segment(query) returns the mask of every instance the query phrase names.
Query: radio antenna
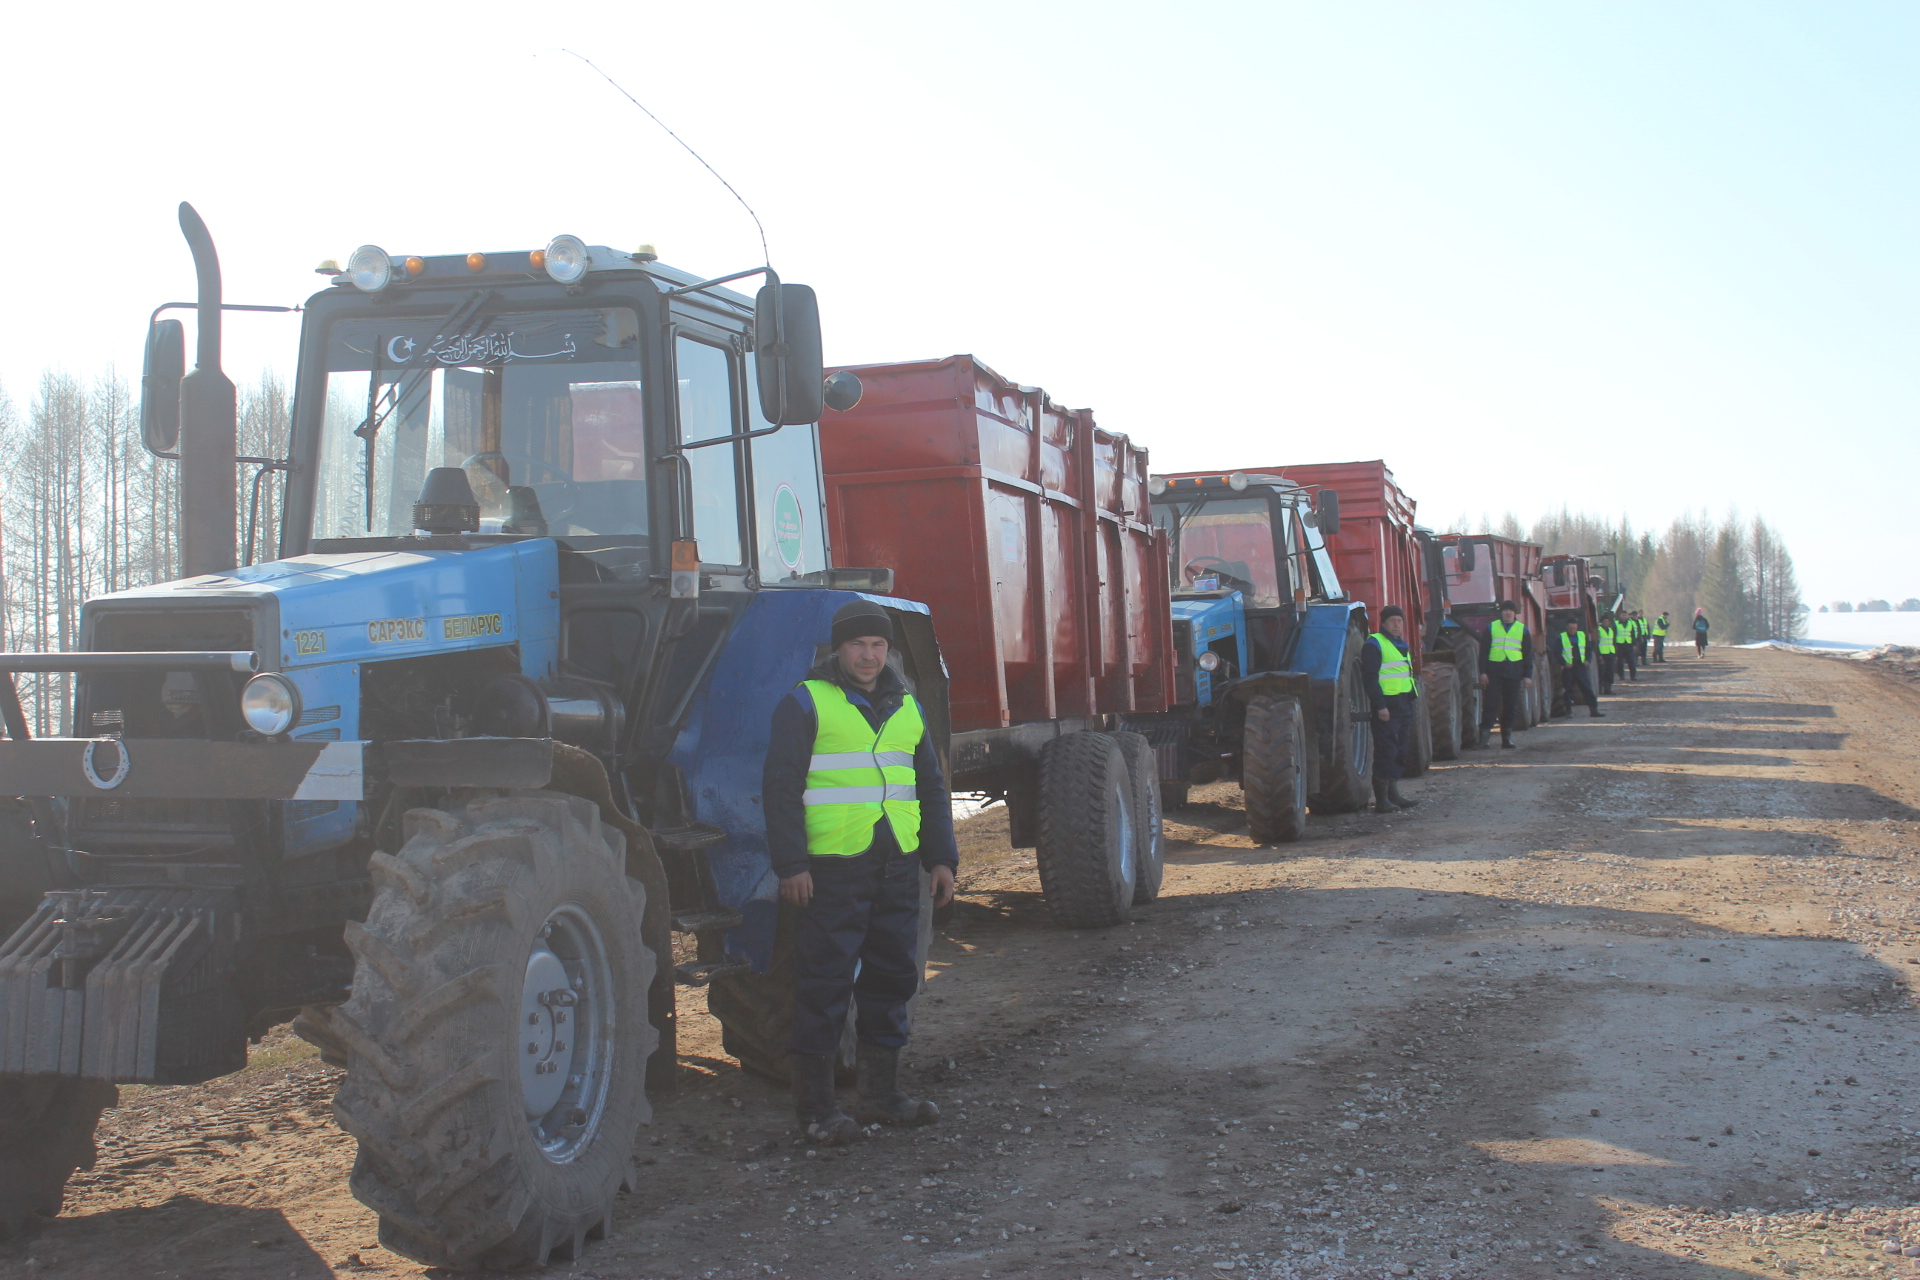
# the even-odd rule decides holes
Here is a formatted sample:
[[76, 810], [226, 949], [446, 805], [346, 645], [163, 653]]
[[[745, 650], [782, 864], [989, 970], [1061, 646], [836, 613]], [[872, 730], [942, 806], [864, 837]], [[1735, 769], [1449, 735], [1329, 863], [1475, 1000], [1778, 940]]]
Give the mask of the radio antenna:
[[643, 112], [715, 177], [743, 207], [755, 223], [763, 249], [763, 265], [770, 267], [770, 258], [765, 230], [758, 216], [740, 193], [683, 139], [634, 96], [588, 58], [569, 49], [561, 50], [580, 60]]

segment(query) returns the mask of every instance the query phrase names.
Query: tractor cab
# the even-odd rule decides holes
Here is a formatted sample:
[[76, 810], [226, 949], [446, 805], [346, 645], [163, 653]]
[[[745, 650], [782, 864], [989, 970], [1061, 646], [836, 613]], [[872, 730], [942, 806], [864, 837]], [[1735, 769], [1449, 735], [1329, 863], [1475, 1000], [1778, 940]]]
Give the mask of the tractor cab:
[[1237, 474], [1155, 477], [1150, 482], [1155, 526], [1167, 531], [1177, 666], [1176, 701], [1209, 706], [1220, 683], [1256, 672], [1285, 668], [1306, 602], [1337, 598], [1341, 592], [1321, 527], [1337, 517], [1337, 500], [1329, 497], [1317, 509], [1311, 492], [1276, 475]]

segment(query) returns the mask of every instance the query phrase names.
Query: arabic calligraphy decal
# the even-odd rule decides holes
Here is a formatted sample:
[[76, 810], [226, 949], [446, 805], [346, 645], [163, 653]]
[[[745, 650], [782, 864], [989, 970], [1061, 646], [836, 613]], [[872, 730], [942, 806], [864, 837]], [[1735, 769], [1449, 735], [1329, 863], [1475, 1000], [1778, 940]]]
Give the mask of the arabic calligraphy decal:
[[[515, 333], [492, 332], [480, 334], [437, 335], [424, 351], [424, 358], [448, 366], [497, 364], [511, 361], [555, 359], [575, 355], [578, 349], [571, 334], [563, 334], [558, 348], [550, 351], [522, 351], [515, 348]], [[411, 338], [397, 337], [386, 343], [386, 356], [394, 364], [408, 363], [416, 353], [419, 345]]]

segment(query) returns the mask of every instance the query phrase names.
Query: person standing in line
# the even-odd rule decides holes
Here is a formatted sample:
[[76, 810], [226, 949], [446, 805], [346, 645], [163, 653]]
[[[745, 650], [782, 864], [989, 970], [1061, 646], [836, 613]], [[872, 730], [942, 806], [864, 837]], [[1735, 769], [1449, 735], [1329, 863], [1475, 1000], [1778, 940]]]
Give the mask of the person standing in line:
[[1635, 608], [1632, 616], [1636, 634], [1635, 645], [1636, 659], [1639, 666], [1649, 665], [1648, 651], [1650, 636], [1650, 627], [1643, 610]]
[[1664, 609], [1651, 624], [1652, 650], [1651, 662], [1665, 664], [1664, 651], [1664, 641], [1670, 625], [1668, 613]]
[[1599, 695], [1611, 696], [1614, 681], [1617, 655], [1614, 639], [1614, 614], [1606, 611], [1599, 619], [1596, 638], [1598, 653], [1599, 675]]
[[1502, 748], [1512, 749], [1511, 733], [1518, 724], [1524, 689], [1530, 689], [1533, 664], [1532, 638], [1524, 623], [1519, 620], [1517, 605], [1510, 600], [1499, 603], [1500, 616], [1489, 624], [1489, 647], [1482, 653], [1479, 683], [1485, 692], [1479, 745], [1487, 747], [1495, 719], [1499, 720]]
[[1634, 656], [1634, 630], [1630, 614], [1622, 614], [1616, 618], [1614, 633], [1617, 672], [1625, 672], [1629, 680], [1637, 683], [1637, 666]]
[[1404, 610], [1395, 604], [1381, 609], [1381, 630], [1369, 636], [1362, 649], [1362, 677], [1373, 714], [1371, 725], [1374, 740], [1373, 785], [1376, 813], [1394, 813], [1418, 804], [1401, 796], [1398, 786], [1416, 713], [1417, 685], [1413, 673], [1411, 651], [1405, 636]]
[[[831, 652], [776, 706], [762, 781], [768, 845], [783, 907], [792, 911], [796, 985], [789, 1045], [793, 1095], [800, 1131], [812, 1141], [838, 1147], [869, 1124], [926, 1125], [940, 1117], [935, 1103], [912, 1099], [898, 1088], [899, 1055], [911, 1032], [907, 1004], [919, 987], [924, 959], [918, 952], [922, 870], [929, 872], [936, 907], [953, 900], [958, 859], [951, 805], [932, 737], [914, 695], [887, 661], [894, 634], [890, 616], [872, 601], [855, 600], [835, 612], [830, 631]], [[835, 1097], [835, 1064], [850, 1001], [856, 1005], [858, 1100], [855, 1119], [841, 1112]]]
[[1703, 657], [1708, 646], [1709, 621], [1704, 613], [1704, 609], [1697, 607], [1692, 623], [1692, 627], [1697, 657]]
[[1576, 690], [1589, 709], [1591, 718], [1604, 718], [1604, 714], [1598, 710], [1597, 699], [1588, 674], [1588, 647], [1586, 633], [1578, 627], [1578, 619], [1568, 618], [1563, 621], [1557, 649], [1550, 652], [1550, 658], [1558, 660], [1562, 673], [1562, 687], [1570, 716], [1576, 700]]

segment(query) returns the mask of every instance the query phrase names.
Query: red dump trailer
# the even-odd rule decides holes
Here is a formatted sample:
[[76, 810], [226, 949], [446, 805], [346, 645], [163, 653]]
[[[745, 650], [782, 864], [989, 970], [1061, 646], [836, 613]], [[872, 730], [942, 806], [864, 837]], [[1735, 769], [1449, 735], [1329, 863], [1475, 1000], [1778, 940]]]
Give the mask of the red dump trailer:
[[1414, 734], [1415, 758], [1407, 765], [1410, 774], [1423, 772], [1432, 758], [1453, 759], [1477, 723], [1476, 642], [1447, 625], [1443, 591], [1436, 590], [1438, 572], [1430, 560], [1431, 537], [1415, 523], [1416, 502], [1400, 488], [1383, 460], [1285, 466], [1273, 470], [1302, 487], [1335, 491], [1338, 495], [1339, 531], [1328, 541], [1340, 582], [1352, 598], [1366, 602], [1370, 623], [1377, 628], [1382, 607], [1398, 604], [1406, 613], [1408, 634], [1418, 636], [1414, 659], [1423, 694], [1420, 713], [1425, 731]]
[[[953, 787], [1006, 800], [1014, 847], [1035, 847], [1043, 886], [1056, 917], [1073, 926], [1121, 923], [1130, 905], [1157, 897], [1161, 866], [1158, 768], [1145, 738], [1124, 728], [1127, 716], [1165, 710], [1172, 695], [1174, 669], [1166, 538], [1151, 524], [1146, 451], [1096, 426], [1091, 410], [1060, 407], [1040, 388], [1013, 383], [968, 354], [937, 360], [850, 367], [865, 388], [855, 409], [825, 413], [819, 430], [829, 537], [836, 563], [890, 565], [897, 593], [928, 604], [949, 672], [952, 726], [949, 771]], [[1108, 797], [1089, 813], [1087, 795]]]
[[1534, 641], [1533, 685], [1522, 702], [1522, 729], [1548, 720], [1554, 698], [1552, 673], [1547, 651], [1547, 595], [1542, 576], [1542, 548], [1536, 544], [1490, 534], [1450, 534], [1439, 537], [1446, 571], [1447, 589], [1453, 618], [1474, 632], [1484, 647], [1491, 621], [1499, 616], [1499, 602], [1513, 600]]

